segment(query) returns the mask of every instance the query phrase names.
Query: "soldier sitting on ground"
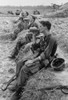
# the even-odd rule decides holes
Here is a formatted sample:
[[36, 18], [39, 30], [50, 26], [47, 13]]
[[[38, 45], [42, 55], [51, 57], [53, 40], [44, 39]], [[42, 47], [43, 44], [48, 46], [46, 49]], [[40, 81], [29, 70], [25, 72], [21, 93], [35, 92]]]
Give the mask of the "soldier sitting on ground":
[[[29, 41], [27, 43], [23, 44], [24, 45], [26, 46], [24, 48], [22, 45], [21, 49], [23, 50], [20, 50], [18, 55], [17, 56], [15, 60], [17, 64], [21, 64], [19, 65], [17, 65], [16, 68], [16, 75], [13, 76], [4, 87], [4, 84], [2, 89], [4, 90], [2, 91], [6, 90], [12, 81], [12, 80], [16, 79], [13, 77], [18, 76], [17, 72], [18, 74], [20, 70], [21, 65], [22, 67], [21, 63], [22, 65], [25, 60], [30, 58], [30, 55], [32, 59], [33, 58], [33, 51], [31, 47], [31, 45], [35, 43], [36, 39], [36, 36], [40, 35], [39, 34], [39, 30], [35, 27], [31, 27], [29, 31], [30, 33], [31, 31], [31, 34], [27, 34], [27, 36], [30, 36], [30, 35], [34, 36], [32, 38], [32, 42], [28, 43]], [[15, 85], [14, 87], [15, 83], [11, 88], [10, 90], [13, 91], [15, 90]], [[27, 37], [27, 40], [25, 41], [29, 40], [30, 37], [29, 38]], [[35, 56], [38, 54], [35, 55], [34, 53], [34, 57]], [[23, 48], [22, 49], [22, 47], [23, 47]], [[18, 52], [18, 51], [17, 50], [17, 52]], [[15, 51], [15, 53], [16, 53], [16, 52]], [[20, 66], [20, 67], [19, 68], [19, 66]]]
[[13, 22], [17, 25], [20, 19], [23, 18], [23, 19], [29, 15], [30, 14], [26, 11], [20, 11], [20, 13], [18, 19], [15, 21]]
[[32, 41], [34, 41], [35, 34], [36, 35], [40, 34], [39, 33], [39, 29], [38, 29], [35, 27], [31, 27], [29, 30], [28, 34], [26, 34], [26, 36], [24, 38], [22, 37], [19, 39], [10, 57], [11, 59], [15, 59], [15, 58], [18, 54], [19, 51], [21, 47], [23, 47], [28, 43]]
[[[41, 25], [41, 23], [39, 21], [39, 17], [41, 17], [42, 16], [32, 15], [31, 14], [32, 18], [32, 19], [29, 24], [28, 29], [31, 27], [35, 26], [36, 27], [40, 29]], [[42, 18], [40, 18], [40, 19], [41, 19]]]
[[[37, 72], [37, 70], [38, 72], [40, 68], [41, 70], [42, 66], [41, 67], [42, 63], [45, 67], [48, 65], [51, 60], [51, 59], [54, 55], [56, 51], [57, 47], [57, 43], [55, 39], [55, 38], [52, 37], [49, 31], [50, 31], [51, 27], [51, 23], [48, 21], [43, 21], [39, 22], [41, 23], [43, 27], [42, 31], [44, 35], [45, 36], [41, 39], [43, 40], [38, 43], [37, 45], [36, 41], [34, 45], [33, 43], [33, 47], [36, 46], [35, 50], [36, 51], [36, 49], [39, 48], [40, 49], [38, 55], [36, 56], [32, 59], [26, 60], [26, 61], [23, 66], [22, 59], [21, 62], [18, 62], [17, 67], [18, 69], [20, 67], [19, 73], [17, 75], [16, 81], [16, 85], [17, 89], [12, 96], [11, 100], [19, 100], [19, 99], [21, 95], [22, 88], [24, 85], [26, 81], [29, 77], [30, 76]], [[35, 52], [32, 53], [37, 53]], [[47, 64], [46, 63], [47, 61]]]
[[21, 12], [21, 13], [18, 20], [16, 24], [16, 27], [13, 34], [11, 36], [11, 40], [15, 40], [17, 38], [18, 34], [19, 33], [24, 29], [26, 29], [25, 25], [26, 27], [26, 23], [24, 19], [24, 18], [28, 16], [27, 15], [26, 12]]
[[14, 30], [13, 34], [11, 35], [11, 39], [12, 41], [16, 39], [19, 32], [21, 32], [24, 28], [23, 22], [24, 24], [23, 18], [21, 18], [17, 24], [15, 29]]

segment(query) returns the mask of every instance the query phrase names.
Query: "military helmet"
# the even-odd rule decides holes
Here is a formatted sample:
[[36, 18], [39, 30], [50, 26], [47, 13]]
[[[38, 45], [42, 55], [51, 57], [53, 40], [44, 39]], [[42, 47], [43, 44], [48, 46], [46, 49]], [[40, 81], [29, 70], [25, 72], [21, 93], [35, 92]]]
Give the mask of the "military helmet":
[[21, 11], [20, 16], [19, 14], [20, 19], [21, 17], [25, 18], [27, 16], [26, 11]]

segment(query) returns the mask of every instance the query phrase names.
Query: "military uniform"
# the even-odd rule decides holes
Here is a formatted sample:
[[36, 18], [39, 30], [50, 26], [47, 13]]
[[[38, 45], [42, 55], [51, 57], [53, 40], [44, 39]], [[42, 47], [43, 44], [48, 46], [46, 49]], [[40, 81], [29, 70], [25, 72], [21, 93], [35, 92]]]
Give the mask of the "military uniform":
[[[28, 27], [26, 23], [25, 22], [24, 18], [27, 17], [27, 13], [23, 11], [20, 13], [20, 14], [19, 18], [17, 22], [17, 27], [14, 31], [14, 34], [12, 34], [11, 39], [14, 40], [17, 38], [18, 33], [19, 33], [24, 29], [28, 29]], [[28, 20], [29, 20], [29, 19], [28, 18]]]
[[15, 40], [17, 37], [19, 32], [20, 33], [24, 28], [24, 23], [22, 19], [20, 20], [19, 21], [15, 30], [14, 31], [14, 32], [11, 37], [11, 40]]
[[18, 54], [19, 51], [22, 46], [23, 46], [24, 49], [24, 47], [27, 43], [31, 42], [32, 36], [32, 34], [30, 32], [29, 34], [25, 34], [27, 35], [23, 38], [23, 37], [19, 39], [12, 53], [10, 58], [15, 59], [15, 58]]
[[[18, 53], [20, 49], [22, 46], [24, 47], [28, 43], [32, 41], [32, 38], [33, 38], [33, 33], [32, 32], [35, 31], [36, 33], [38, 33], [38, 34], [35, 34], [35, 35], [38, 35], [39, 34], [39, 30], [36, 27], [32, 27], [29, 30], [28, 34], [26, 34], [26, 36], [23, 38], [23, 37], [19, 39], [15, 47], [14, 51], [12, 52], [11, 57], [12, 59], [15, 58], [15, 56], [17, 56]], [[31, 32], [31, 33], [30, 33]]]
[[[33, 37], [32, 37], [32, 41], [30, 41], [28, 38], [29, 41], [25, 44], [25, 47], [21, 50], [21, 52], [20, 51], [16, 59], [17, 61], [16, 62], [19, 62], [19, 65], [17, 66], [17, 69], [18, 69], [18, 67], [22, 66], [22, 63], [23, 63], [22, 57], [23, 59], [30, 59], [31, 57], [34, 57], [35, 54], [33, 54], [31, 52], [33, 52], [32, 45], [33, 43], [35, 43], [36, 40], [35, 39], [37, 38], [35, 36], [39, 35], [39, 30], [36, 27], [32, 27], [30, 28], [30, 32], [33, 32], [33, 34], [32, 35]], [[30, 51], [29, 54], [28, 51]], [[35, 39], [33, 39], [35, 37]], [[29, 33], [28, 36], [29, 36]], [[20, 61], [21, 58], [21, 61]], [[34, 36], [33, 35], [34, 35]], [[30, 38], [31, 39], [31, 38]], [[22, 53], [21, 53], [22, 52]], [[20, 53], [21, 53], [21, 54]], [[31, 55], [31, 56], [30, 56]], [[33, 58], [32, 58], [33, 59]], [[20, 61], [20, 62], [19, 61]]]
[[[42, 41], [41, 41], [37, 44], [33, 44], [34, 51], [35, 50], [36, 51], [39, 47], [38, 55], [35, 57], [40, 56], [41, 57], [41, 61], [45, 64], [46, 63], [44, 63], [46, 59], [50, 61], [50, 57], [53, 57], [56, 51], [57, 47], [57, 43], [55, 39], [50, 35], [46, 36], [48, 37], [44, 37]], [[21, 71], [20, 72], [19, 78], [20, 77], [24, 77], [24, 74], [23, 76], [21, 75], [24, 70], [24, 73], [27, 74], [28, 74], [30, 70], [30, 72], [33, 73], [32, 71], [34, 71], [30, 69], [33, 69], [33, 67], [37, 68], [36, 72], [39, 70], [40, 66], [41, 66], [39, 60], [37, 64], [35, 63], [33, 63], [39, 66], [36, 66], [36, 67], [32, 65], [29, 65], [25, 66], [24, 64], [24, 68], [23, 66], [21, 70], [23, 71]], [[24, 79], [22, 78], [21, 81], [22, 79], [25, 80], [25, 77]], [[34, 47], [38, 47], [36, 48], [34, 48]], [[35, 74], [35, 71], [34, 72]], [[29, 75], [27, 75], [27, 76], [28, 76]], [[19, 81], [18, 80], [18, 82], [19, 82]], [[20, 84], [21, 84], [21, 83], [20, 82]]]
[[[16, 78], [19, 79], [20, 81], [17, 81], [18, 82], [18, 84], [22, 84], [20, 81], [24, 81], [26, 78], [24, 78], [24, 80], [20, 80], [21, 76], [22, 73], [21, 72], [22, 70], [24, 70], [24, 73], [29, 74], [29, 73], [34, 73], [37, 72], [39, 70], [39, 66], [37, 66], [39, 64], [39, 62], [33, 63], [33, 64], [29, 64], [29, 65], [25, 66], [25, 64], [28, 60], [31, 60], [35, 58], [38, 56], [38, 52], [33, 53], [31, 49], [31, 46], [33, 44], [29, 43], [29, 45], [27, 43], [26, 48], [24, 48], [24, 50], [23, 50], [23, 58], [17, 62], [17, 67], [16, 67], [17, 69], [16, 69], [16, 73], [18, 77]], [[25, 75], [29, 77], [28, 75]], [[24, 77], [24, 75], [23, 76]], [[36, 66], [35, 65], [36, 65]], [[23, 79], [23, 78], [22, 79]]]

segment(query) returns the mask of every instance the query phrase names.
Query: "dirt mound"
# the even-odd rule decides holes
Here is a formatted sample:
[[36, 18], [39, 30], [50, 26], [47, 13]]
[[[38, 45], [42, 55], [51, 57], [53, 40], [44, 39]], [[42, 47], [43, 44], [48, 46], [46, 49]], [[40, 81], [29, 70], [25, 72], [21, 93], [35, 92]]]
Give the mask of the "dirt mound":
[[56, 17], [64, 17], [62, 18], [67, 17], [68, 17], [68, 8], [57, 12], [55, 12], [57, 13], [52, 16]]
[[[68, 3], [66, 3], [64, 4], [59, 6], [58, 4], [58, 8], [59, 7], [57, 10], [54, 6], [53, 8], [53, 12], [52, 12], [45, 14], [45, 17], [55, 17], [53, 18], [58, 17], [60, 17], [65, 18], [63, 17], [68, 17]], [[56, 6], [55, 3], [54, 5]]]
[[48, 90], [45, 90], [46, 87], [54, 86], [60, 84], [56, 81], [58, 80], [55, 80], [55, 75], [51, 72], [46, 70], [42, 70], [44, 71], [39, 72], [34, 76], [32, 77], [34, 78], [32, 78], [28, 81], [24, 91], [22, 94], [22, 96], [20, 100], [61, 100], [62, 96], [63, 98], [63, 92], [62, 94], [61, 90], [50, 90], [52, 91]]
[[64, 9], [68, 8], [68, 2], [64, 4], [60, 7], [60, 9]]
[[55, 17], [60, 18], [62, 17], [63, 18], [68, 17], [68, 7], [67, 9], [59, 10], [56, 11], [51, 13], [46, 14], [45, 17], [48, 17], [57, 18]]

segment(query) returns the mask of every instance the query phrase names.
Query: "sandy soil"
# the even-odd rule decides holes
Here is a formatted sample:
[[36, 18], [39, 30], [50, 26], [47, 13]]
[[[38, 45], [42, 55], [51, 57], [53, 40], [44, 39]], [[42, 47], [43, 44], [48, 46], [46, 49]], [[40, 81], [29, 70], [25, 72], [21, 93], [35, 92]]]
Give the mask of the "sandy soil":
[[[14, 74], [14, 72], [12, 73], [11, 74], [9, 70], [11, 69], [11, 68], [15, 70], [15, 63], [13, 61], [9, 61], [11, 60], [7, 57], [10, 56], [11, 51], [12, 49], [12, 45], [9, 41], [5, 41], [5, 42], [2, 40], [0, 40], [0, 87], [1, 88], [3, 84], [4, 83], [8, 81]], [[10, 20], [7, 18], [4, 19], [4, 18], [1, 19], [0, 17], [0, 35], [9, 34], [7, 33], [11, 32], [12, 27], [11, 24]], [[7, 100], [7, 98], [9, 95], [10, 94], [9, 91], [4, 92], [3, 93], [0, 88], [0, 99], [1, 100]], [[3, 31], [6, 30], [6, 32]], [[8, 30], [9, 30], [9, 31], [8, 32]]]

